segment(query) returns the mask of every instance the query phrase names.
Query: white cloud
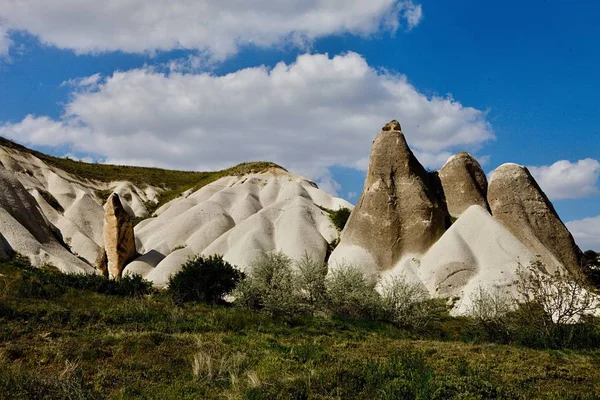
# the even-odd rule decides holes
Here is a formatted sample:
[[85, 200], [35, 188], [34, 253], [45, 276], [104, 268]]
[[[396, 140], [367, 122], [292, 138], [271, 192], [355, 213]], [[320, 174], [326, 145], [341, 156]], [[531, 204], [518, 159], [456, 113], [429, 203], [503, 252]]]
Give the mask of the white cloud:
[[283, 44], [305, 45], [314, 39], [324, 36], [347, 33], [366, 36], [383, 30], [394, 33], [402, 24], [410, 29], [418, 24], [422, 16], [421, 6], [412, 0], [260, 0], [249, 1], [229, 0], [76, 0], [0, 0], [0, 20], [4, 19], [11, 29], [26, 31], [39, 37], [42, 42], [81, 53], [89, 53], [109, 51], [140, 52], [177, 49], [193, 49], [208, 53], [218, 60], [235, 53], [240, 46], [253, 45], [264, 47]]
[[302, 55], [292, 64], [279, 63], [272, 70], [263, 66], [245, 69], [223, 76], [206, 73], [189, 74], [160, 72], [147, 68], [115, 73], [96, 82], [97, 89], [76, 89], [60, 120], [29, 116], [19, 123], [0, 125], [0, 135], [28, 144], [49, 146], [68, 145], [76, 152], [97, 154], [109, 162], [189, 169], [211, 169], [227, 167], [243, 161], [270, 160], [317, 181], [322, 178], [332, 193], [340, 190], [329, 181], [328, 166], [366, 167], [372, 140], [383, 125], [393, 119], [399, 120], [410, 144], [419, 154], [430, 154], [432, 159], [446, 161], [448, 149], [475, 149], [494, 137], [484, 112], [463, 105], [452, 98], [426, 97], [409, 84], [405, 76], [373, 69], [359, 54], [349, 53], [332, 57], [325, 55]]
[[9, 50], [13, 43], [9, 36], [8, 30], [0, 24], [0, 59], [8, 59], [9, 57]]
[[423, 16], [422, 7], [420, 4], [416, 4], [411, 1], [406, 3], [405, 8], [405, 12], [404, 16], [407, 22], [409, 30], [418, 25], [422, 19]]
[[67, 86], [71, 86], [77, 88], [88, 90], [97, 88], [100, 81], [102, 77], [100, 73], [95, 74], [87, 77], [70, 79], [61, 83], [61, 87]]
[[592, 250], [600, 252], [600, 215], [595, 217], [588, 218], [567, 222], [566, 225], [567, 227], [573, 235], [577, 243], [582, 250]]
[[528, 168], [541, 187], [550, 199], [570, 199], [590, 197], [599, 193], [597, 182], [600, 175], [600, 162], [594, 159], [588, 158], [579, 161], [575, 163], [565, 160], [558, 161], [549, 166], [532, 166]]

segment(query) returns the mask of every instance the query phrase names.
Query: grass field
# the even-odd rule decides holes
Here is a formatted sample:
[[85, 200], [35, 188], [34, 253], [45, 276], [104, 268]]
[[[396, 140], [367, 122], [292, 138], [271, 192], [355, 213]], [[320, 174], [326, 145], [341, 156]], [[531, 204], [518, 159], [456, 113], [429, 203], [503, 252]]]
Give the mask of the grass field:
[[163, 294], [154, 294], [136, 298], [103, 295], [89, 291], [72, 289], [56, 291], [33, 276], [26, 279], [27, 264], [17, 259], [9, 262], [0, 262], [0, 398], [11, 399], [97, 399], [101, 398], [186, 399], [504, 399], [591, 399], [600, 397], [600, 353], [596, 351], [547, 351], [469, 341], [466, 320], [454, 318], [445, 319], [428, 332], [418, 334], [406, 332], [384, 323], [306, 317], [278, 319], [234, 307], [196, 305], [176, 306]]

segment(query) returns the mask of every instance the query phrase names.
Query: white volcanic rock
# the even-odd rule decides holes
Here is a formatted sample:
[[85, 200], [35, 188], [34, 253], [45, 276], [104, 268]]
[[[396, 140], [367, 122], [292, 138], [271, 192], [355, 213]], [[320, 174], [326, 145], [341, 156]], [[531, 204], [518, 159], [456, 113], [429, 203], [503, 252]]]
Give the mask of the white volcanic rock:
[[17, 178], [15, 173], [0, 167], [0, 231], [4, 237], [5, 241], [11, 249], [29, 258], [33, 265], [52, 264], [64, 272], [89, 273], [94, 272], [94, 268], [77, 258], [58, 242], [53, 231], [54, 228], [43, 215], [34, 197], [28, 192]]
[[477, 292], [480, 287], [487, 291], [501, 290], [514, 295], [514, 283], [517, 278], [516, 272], [520, 266], [527, 267], [538, 258], [499, 222], [492, 217], [487, 210], [480, 206], [475, 205], [468, 208], [428, 252], [421, 258], [418, 270], [419, 277], [432, 296], [446, 298], [459, 298], [452, 313], [463, 314], [469, 311], [473, 294]]
[[137, 216], [142, 217], [147, 215], [146, 203], [156, 201], [157, 196], [161, 189], [148, 186], [141, 188], [129, 182], [115, 182], [109, 183], [90, 181], [84, 181], [59, 169], [48, 165], [33, 155], [10, 148], [0, 146], [0, 164], [6, 169], [12, 172], [17, 179], [35, 199], [42, 213], [49, 222], [60, 231], [62, 237], [74, 253], [93, 265], [102, 254], [103, 239], [102, 230], [104, 215], [103, 203], [105, 199], [99, 199], [96, 193], [100, 190], [105, 191], [113, 191], [122, 194], [123, 206]]
[[0, 232], [0, 260], [4, 260], [10, 258], [13, 252], [10, 246], [2, 234]]
[[338, 237], [338, 233], [329, 218], [328, 214], [317, 206], [335, 209], [342, 207], [352, 208], [351, 204], [341, 199], [334, 198], [321, 191], [310, 181], [279, 169], [272, 169], [267, 172], [239, 177], [224, 177], [185, 197], [180, 197], [166, 204], [156, 212], [156, 217], [144, 221], [135, 228], [138, 251], [145, 254], [137, 259], [128, 266], [125, 273], [135, 270], [159, 286], [165, 285], [170, 275], [179, 271], [182, 265], [189, 257], [200, 254], [207, 255], [220, 254], [228, 261], [242, 269], [246, 268], [259, 256], [266, 252], [281, 251], [293, 258], [299, 258], [305, 255], [321, 261], [325, 260], [328, 244]]

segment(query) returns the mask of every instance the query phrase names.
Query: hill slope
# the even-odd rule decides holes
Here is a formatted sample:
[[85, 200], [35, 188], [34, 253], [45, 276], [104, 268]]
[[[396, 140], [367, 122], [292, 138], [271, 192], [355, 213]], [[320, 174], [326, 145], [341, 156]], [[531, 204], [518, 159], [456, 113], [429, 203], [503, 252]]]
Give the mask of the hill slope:
[[[334, 198], [319, 190], [314, 183], [288, 172], [278, 165], [267, 162], [244, 163], [225, 170], [212, 172], [189, 172], [137, 167], [92, 164], [49, 156], [0, 138], [0, 168], [3, 172], [0, 187], [5, 190], [17, 182], [20, 197], [29, 199], [30, 213], [35, 213], [47, 231], [44, 237], [36, 236], [25, 245], [22, 239], [31, 233], [24, 214], [12, 213], [13, 219], [0, 220], [2, 232], [16, 232], [2, 241], [8, 248], [28, 256], [34, 264], [39, 265], [49, 262], [66, 271], [88, 272], [103, 259], [103, 237], [104, 203], [112, 192], [119, 194], [124, 206], [137, 221], [148, 219], [137, 226], [139, 252], [143, 256], [132, 266], [132, 270], [145, 275], [161, 263], [161, 267], [149, 278], [162, 285], [170, 273], [176, 272], [187, 257], [201, 253], [211, 244], [215, 252], [222, 253], [242, 268], [249, 264], [256, 255], [263, 251], [282, 250], [295, 255], [307, 253], [325, 259], [328, 246], [339, 235], [328, 215], [319, 206], [335, 209], [352, 206], [343, 200]], [[72, 251], [57, 250], [55, 242]], [[311, 236], [311, 240], [295, 240], [301, 236]], [[9, 209], [7, 201], [0, 208]], [[57, 251], [62, 252], [63, 256], [55, 256]], [[279, 223], [283, 230], [274, 228]]]

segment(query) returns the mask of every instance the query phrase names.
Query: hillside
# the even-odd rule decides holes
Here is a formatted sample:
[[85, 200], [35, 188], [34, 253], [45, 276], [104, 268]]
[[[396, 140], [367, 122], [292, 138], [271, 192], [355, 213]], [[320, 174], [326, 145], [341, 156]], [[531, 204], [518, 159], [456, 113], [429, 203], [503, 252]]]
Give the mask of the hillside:
[[[177, 271], [188, 257], [203, 253], [220, 254], [243, 270], [256, 256], [274, 250], [281, 250], [293, 256], [310, 255], [325, 260], [332, 243], [339, 239], [339, 233], [327, 211], [353, 206], [347, 201], [333, 197], [320, 190], [313, 182], [289, 172], [275, 164], [267, 162], [244, 163], [228, 169], [212, 172], [186, 172], [147, 168], [86, 163], [49, 156], [2, 139], [0, 143], [0, 187], [5, 189], [0, 195], [0, 254], [15, 251], [28, 257], [34, 265], [41, 266], [49, 263], [66, 272], [103, 272], [112, 264], [112, 257], [119, 258], [119, 252], [112, 252], [106, 236], [107, 201], [113, 193], [119, 198], [115, 201], [125, 210], [120, 224], [135, 226], [135, 230], [128, 233], [131, 255], [114, 271], [141, 274], [160, 286], [164, 285], [169, 275]], [[121, 246], [120, 240], [115, 240], [111, 246]]]

